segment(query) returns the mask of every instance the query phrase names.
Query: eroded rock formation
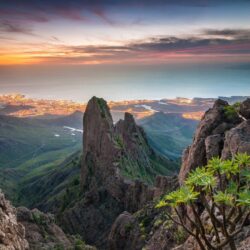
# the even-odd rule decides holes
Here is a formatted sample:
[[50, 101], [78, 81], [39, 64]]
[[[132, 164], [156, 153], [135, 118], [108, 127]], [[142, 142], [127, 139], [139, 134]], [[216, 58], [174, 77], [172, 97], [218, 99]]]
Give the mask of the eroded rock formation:
[[196, 130], [192, 145], [187, 148], [183, 153], [182, 166], [179, 175], [179, 181], [182, 185], [189, 172], [196, 168], [196, 167], [206, 165], [208, 160], [215, 156], [221, 156], [224, 147], [225, 141], [225, 136], [228, 137], [227, 132], [234, 128], [243, 121], [241, 117], [236, 114], [234, 118], [229, 117], [226, 113], [227, 102], [222, 100], [218, 99], [215, 103], [213, 107], [206, 112], [203, 117]]
[[107, 239], [112, 224], [118, 215], [124, 211], [134, 212], [141, 208], [149, 201], [161, 193], [163, 186], [162, 181], [158, 187], [148, 186], [158, 174], [164, 174], [168, 172], [167, 166], [170, 162], [156, 155], [154, 151], [149, 146], [143, 130], [136, 124], [132, 115], [128, 113], [125, 114], [124, 120], [120, 120], [115, 126], [105, 100], [94, 97], [88, 103], [84, 116], [83, 155], [81, 174], [81, 183], [83, 198], [73, 207], [66, 210], [61, 217], [61, 223], [68, 232], [73, 233], [79, 233], [84, 236], [87, 242], [96, 245], [101, 249], [107, 248]]
[[0, 189], [0, 249], [3, 250], [22, 250], [29, 249], [29, 245], [28, 242], [25, 237], [25, 229], [23, 225], [17, 221], [16, 213], [16, 209], [12, 206], [8, 200], [6, 200], [4, 195]]
[[[178, 178], [180, 184], [182, 184], [189, 173], [198, 166], [206, 165], [208, 161], [214, 156], [218, 156], [228, 160], [238, 152], [250, 154], [250, 99], [248, 99], [240, 105], [239, 112], [236, 110], [233, 116], [227, 112], [229, 106], [227, 102], [221, 100], [217, 100], [212, 108], [207, 111], [203, 117], [196, 131], [193, 142], [183, 153], [182, 166]], [[168, 249], [183, 250], [189, 250], [200, 249], [194, 238], [181, 234], [176, 226], [164, 216], [164, 211], [157, 211], [152, 204], [151, 208], [145, 206], [139, 211], [133, 214], [128, 213], [124, 213], [119, 216], [114, 223], [109, 237], [110, 247], [113, 250], [143, 249], [150, 250], [164, 250]], [[245, 250], [249, 249], [249, 220], [240, 234], [235, 238], [237, 249]], [[158, 186], [164, 186], [166, 190], [171, 191], [171, 187], [174, 188], [174, 181], [172, 184], [169, 179], [164, 185], [166, 178], [157, 178], [156, 182]], [[201, 208], [201, 218], [205, 223], [207, 227], [212, 227], [211, 223], [207, 218]], [[189, 212], [184, 207], [182, 213]], [[222, 249], [228, 250], [227, 246]]]
[[36, 209], [30, 210], [24, 207], [18, 207], [17, 210], [17, 216], [18, 222], [24, 226], [26, 234], [26, 238], [29, 243], [30, 249], [41, 249], [45, 250], [61, 248], [64, 249], [72, 249], [74, 246], [74, 240], [68, 237], [62, 230], [59, 226], [55, 224], [54, 217], [50, 214], [46, 214]]

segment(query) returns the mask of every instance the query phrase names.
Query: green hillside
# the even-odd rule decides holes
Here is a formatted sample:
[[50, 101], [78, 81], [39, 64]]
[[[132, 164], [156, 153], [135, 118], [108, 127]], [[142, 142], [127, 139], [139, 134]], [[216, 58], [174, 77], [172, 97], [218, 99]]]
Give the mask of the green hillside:
[[45, 163], [57, 158], [60, 152], [66, 153], [66, 152], [70, 153], [74, 152], [76, 148], [80, 149], [81, 145], [81, 138], [82, 134], [78, 132], [74, 133], [69, 129], [64, 128], [63, 124], [57, 125], [58, 124], [53, 125], [53, 121], [46, 123], [38, 119], [25, 119], [7, 116], [0, 116], [0, 168], [14, 168], [18, 166], [24, 165], [26, 161], [28, 165]]
[[177, 159], [181, 157], [183, 150], [190, 144], [191, 144], [194, 132], [198, 123], [197, 121], [185, 119], [179, 114], [166, 114], [159, 112], [153, 115], [140, 120], [138, 122], [144, 129], [148, 138], [149, 144], [158, 152], [165, 156], [173, 159]]

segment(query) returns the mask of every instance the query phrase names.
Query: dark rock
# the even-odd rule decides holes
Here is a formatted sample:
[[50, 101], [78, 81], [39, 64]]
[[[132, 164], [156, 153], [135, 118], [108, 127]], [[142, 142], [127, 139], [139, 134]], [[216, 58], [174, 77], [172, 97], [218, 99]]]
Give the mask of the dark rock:
[[132, 249], [134, 250], [138, 250], [142, 249], [143, 244], [143, 240], [139, 238], [141, 237], [139, 230], [138, 231], [137, 229], [135, 234], [131, 235], [131, 231], [135, 232], [136, 223], [135, 219], [131, 214], [127, 212], [123, 212], [123, 213], [119, 215], [112, 226], [111, 231], [109, 235], [109, 249], [112, 250], [128, 250]]
[[247, 99], [241, 103], [240, 107], [240, 111], [239, 111], [242, 116], [247, 119], [250, 119], [250, 98]]
[[84, 116], [83, 155], [81, 173], [81, 185], [83, 197], [72, 207], [67, 209], [59, 216], [60, 223], [66, 231], [72, 234], [78, 234], [83, 235], [87, 243], [96, 245], [99, 249], [107, 249], [107, 240], [111, 227], [117, 216], [125, 210], [129, 212], [134, 212], [143, 207], [147, 202], [152, 200], [159, 192], [155, 192], [160, 188], [155, 188], [148, 185], [142, 181], [137, 180], [137, 177], [149, 182], [160, 173], [157, 169], [157, 164], [153, 164], [158, 160], [157, 156], [149, 146], [143, 129], [136, 125], [134, 118], [131, 114], [125, 113], [124, 120], [120, 120], [115, 126], [113, 123], [109, 108], [104, 100], [94, 96], [88, 103]]
[[167, 192], [170, 192], [178, 188], [179, 185], [178, 180], [178, 176], [174, 175], [175, 176], [157, 176], [155, 182], [155, 192], [154, 196], [156, 197], [160, 197], [163, 194]]
[[17, 210], [17, 216], [18, 222], [22, 224], [25, 228], [26, 234], [26, 238], [29, 243], [30, 249], [55, 249], [60, 247], [64, 249], [70, 249], [74, 247], [73, 243], [65, 234], [60, 227], [55, 224], [54, 217], [49, 214], [45, 214], [40, 211], [36, 209], [30, 210], [24, 207], [19, 207]]
[[[185, 151], [183, 156], [182, 165], [179, 175], [179, 181], [182, 185], [188, 173], [197, 167], [200, 166], [206, 165], [208, 160], [213, 156], [220, 156], [223, 147], [223, 143], [225, 132], [234, 127], [242, 121], [239, 117], [230, 120], [225, 113], [225, 108], [229, 104], [225, 101], [218, 99], [215, 103], [213, 107], [206, 112], [203, 117], [196, 130], [192, 145]], [[215, 137], [209, 137], [213, 135]]]
[[227, 132], [226, 133], [224, 146], [222, 154], [222, 158], [225, 159], [231, 158], [231, 157], [239, 152], [240, 153], [246, 153], [250, 154], [250, 120], [247, 120], [238, 125], [237, 127], [233, 128]]
[[206, 155], [207, 160], [209, 160], [213, 157], [215, 157], [221, 155], [221, 153], [223, 145], [223, 136], [219, 134], [215, 134], [217, 135], [213, 135], [209, 136], [205, 139]]

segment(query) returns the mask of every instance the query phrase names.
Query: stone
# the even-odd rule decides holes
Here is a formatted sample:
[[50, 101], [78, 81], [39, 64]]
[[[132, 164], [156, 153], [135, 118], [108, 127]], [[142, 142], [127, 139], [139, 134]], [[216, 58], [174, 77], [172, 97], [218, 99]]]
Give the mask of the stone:
[[250, 119], [250, 98], [248, 98], [240, 104], [240, 108], [239, 113], [246, 119]]
[[26, 241], [25, 233], [25, 229], [23, 225], [17, 221], [16, 210], [5, 197], [1, 190], [0, 191], [0, 249], [3, 250], [24, 250], [29, 249], [29, 245], [27, 239]]
[[248, 121], [244, 121], [240, 124], [234, 128], [233, 128], [226, 133], [223, 151], [222, 154], [222, 158], [224, 159], [228, 159], [238, 153], [246, 153], [250, 154], [250, 120], [246, 120]]

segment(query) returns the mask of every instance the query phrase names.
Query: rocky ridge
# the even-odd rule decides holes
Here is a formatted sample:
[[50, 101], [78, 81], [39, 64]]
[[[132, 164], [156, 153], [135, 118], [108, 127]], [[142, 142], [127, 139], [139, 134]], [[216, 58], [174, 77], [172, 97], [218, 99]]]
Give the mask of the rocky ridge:
[[81, 173], [81, 186], [83, 198], [72, 207], [65, 210], [60, 218], [61, 225], [70, 233], [77, 233], [84, 235], [86, 242], [97, 245], [101, 249], [107, 249], [107, 239], [112, 224], [118, 215], [125, 210], [132, 213], [143, 207], [147, 202], [152, 200], [163, 192], [166, 185], [164, 182], [164, 177], [158, 177], [158, 183], [156, 188], [150, 185], [157, 175], [165, 175], [172, 172], [167, 166], [171, 166], [171, 162], [155, 154], [148, 144], [144, 131], [136, 124], [132, 115], [126, 112], [124, 119], [114, 125], [107, 103], [102, 99], [94, 97], [88, 103], [84, 117], [83, 154]]
[[0, 250], [24, 250], [28, 249], [35, 250], [68, 249], [66, 250], [75, 249], [79, 249], [94, 250], [96, 249], [85, 244], [81, 239], [76, 237], [77, 236], [66, 235], [63, 231], [55, 222], [54, 216], [50, 214], [46, 214], [42, 212], [37, 209], [29, 210], [28, 208], [22, 207], [14, 208], [10, 203], [5, 197], [0, 189]]
[[[179, 184], [182, 185], [189, 172], [199, 166], [206, 165], [209, 159], [216, 156], [226, 159], [230, 158], [238, 152], [250, 154], [250, 98], [240, 104], [239, 112], [235, 111], [233, 115], [226, 113], [229, 105], [226, 101], [221, 100], [217, 100], [212, 108], [206, 112], [197, 128], [192, 144], [184, 152], [182, 162], [182, 166], [178, 178]], [[127, 212], [121, 213], [114, 223], [109, 238], [110, 250], [130, 250], [128, 249], [163, 250], [171, 249], [180, 250], [190, 250], [199, 249], [195, 240], [190, 236], [187, 240], [187, 235], [178, 229], [164, 214], [164, 210], [155, 209], [155, 203], [145, 206], [142, 209], [133, 214]], [[248, 250], [250, 233], [248, 221], [242, 231], [237, 237], [236, 241], [237, 249], [242, 250]], [[171, 191], [171, 186], [174, 188], [172, 183], [166, 190]], [[201, 214], [201, 218], [205, 220], [205, 214]], [[228, 250], [226, 246], [223, 250]]]

